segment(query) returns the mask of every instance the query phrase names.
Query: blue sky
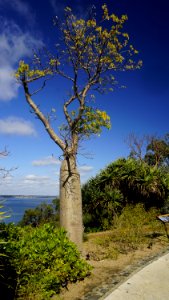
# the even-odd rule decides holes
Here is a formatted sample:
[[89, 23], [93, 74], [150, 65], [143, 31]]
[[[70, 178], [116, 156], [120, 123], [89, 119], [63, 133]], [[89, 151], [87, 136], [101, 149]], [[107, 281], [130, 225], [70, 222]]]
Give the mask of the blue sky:
[[[0, 182], [0, 194], [24, 194], [57, 195], [59, 190], [59, 173], [61, 152], [48, 136], [39, 120], [34, 117], [26, 103], [22, 89], [16, 83], [11, 75], [16, 68], [18, 61], [24, 58], [29, 59], [32, 55], [32, 49], [39, 48], [45, 45], [49, 48], [56, 44], [57, 35], [52, 23], [53, 16], [63, 17], [63, 8], [69, 4], [78, 15], [83, 16], [89, 6], [94, 4], [99, 15], [101, 6], [106, 1], [82, 1], [78, 0], [66, 1], [54, 0], [44, 1], [0, 0], [0, 124], [0, 150], [6, 147], [10, 152], [9, 157], [1, 158], [0, 167], [18, 168]], [[84, 182], [115, 159], [128, 155], [129, 150], [125, 142], [126, 137], [133, 131], [140, 136], [144, 134], [153, 134], [162, 135], [169, 131], [168, 115], [169, 107], [169, 39], [168, 4], [166, 0], [157, 1], [137, 0], [115, 0], [106, 2], [111, 12], [118, 14], [127, 14], [129, 19], [126, 26], [131, 42], [139, 52], [140, 57], [143, 61], [143, 69], [132, 72], [128, 72], [116, 74], [120, 84], [125, 85], [126, 89], [116, 88], [114, 92], [103, 96], [99, 95], [96, 100], [99, 106], [107, 111], [111, 117], [112, 127], [110, 131], [104, 130], [101, 136], [85, 142], [80, 149], [78, 159], [78, 164], [81, 175], [81, 181]], [[59, 80], [49, 84], [44, 92], [36, 95], [36, 102], [40, 104], [43, 111], [47, 114], [47, 108], [54, 105], [59, 110], [66, 97], [66, 83]]]

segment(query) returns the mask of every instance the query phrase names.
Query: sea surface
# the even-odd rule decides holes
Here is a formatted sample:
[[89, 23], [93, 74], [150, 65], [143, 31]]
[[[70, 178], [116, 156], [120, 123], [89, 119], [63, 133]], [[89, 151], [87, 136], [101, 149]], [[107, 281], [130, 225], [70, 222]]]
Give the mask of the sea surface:
[[44, 202], [47, 203], [52, 203], [52, 200], [56, 198], [55, 196], [0, 196], [0, 200], [2, 200], [2, 202], [3, 208], [1, 208], [1, 211], [5, 211], [7, 216], [8, 214], [9, 216], [9, 217], [4, 219], [3, 222], [8, 223], [12, 222], [16, 224], [21, 220], [24, 214], [25, 210], [34, 208], [40, 204]]

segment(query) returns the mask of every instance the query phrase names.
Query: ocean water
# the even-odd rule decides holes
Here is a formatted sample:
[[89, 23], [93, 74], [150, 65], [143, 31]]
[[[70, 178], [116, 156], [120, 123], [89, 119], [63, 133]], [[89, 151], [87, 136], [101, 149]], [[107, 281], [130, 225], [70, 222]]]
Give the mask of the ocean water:
[[44, 202], [47, 203], [52, 203], [52, 200], [55, 199], [55, 196], [46, 197], [42, 196], [32, 196], [28, 197], [22, 196], [17, 197], [13, 196], [0, 196], [0, 200], [4, 201], [3, 202], [3, 209], [1, 209], [1, 211], [5, 211], [7, 216], [8, 214], [10, 217], [3, 220], [5, 223], [9, 223], [12, 222], [16, 224], [21, 220], [24, 214], [25, 210], [34, 208], [40, 204]]

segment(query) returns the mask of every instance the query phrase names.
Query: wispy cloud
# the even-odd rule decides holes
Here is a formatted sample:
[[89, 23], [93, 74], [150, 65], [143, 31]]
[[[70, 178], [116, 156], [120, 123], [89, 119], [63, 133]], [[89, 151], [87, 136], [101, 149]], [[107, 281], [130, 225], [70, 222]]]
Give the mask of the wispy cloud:
[[92, 172], [93, 170], [93, 168], [94, 167], [85, 165], [78, 168], [78, 169], [82, 177], [83, 176], [88, 175], [88, 173]]
[[[26, 175], [20, 182], [20, 188], [27, 190], [29, 189], [31, 189], [31, 194], [32, 193], [43, 194], [53, 194], [53, 195], [58, 193], [58, 190], [59, 184], [58, 180], [55, 180], [48, 176], [42, 175], [28, 174], [30, 175]], [[29, 191], [30, 194], [30, 190]], [[38, 190], [38, 193], [37, 192]]]
[[21, 0], [0, 0], [0, 9], [7, 10], [12, 10], [14, 11], [25, 18], [30, 22], [32, 23], [33, 22], [35, 17], [32, 9], [28, 2]]
[[47, 176], [41, 176], [32, 174], [28, 174], [30, 175], [25, 176], [24, 183], [31, 183], [29, 182], [34, 183], [38, 184], [36, 183], [38, 182], [42, 182], [40, 183], [44, 182], [49, 181], [49, 177]]
[[9, 117], [5, 119], [0, 119], [0, 134], [21, 135], [24, 136], [34, 135], [35, 137], [36, 133], [36, 132], [34, 128], [32, 123], [23, 119], [14, 117]]
[[[59, 0], [61, 1], [55, 0], [50, 0], [50, 3], [52, 7], [54, 13], [60, 17], [61, 17], [63, 13], [66, 6], [68, 6], [72, 8], [72, 5], [70, 5], [70, 1], [69, 0], [63, 1]], [[82, 1], [80, 0], [74, 0], [73, 5], [73, 9], [77, 14], [84, 15], [84, 6], [82, 5]]]
[[25, 57], [30, 57], [32, 54], [32, 49], [42, 48], [43, 42], [35, 37], [29, 32], [23, 32], [16, 23], [7, 21], [3, 18], [0, 18], [0, 54], [1, 52], [0, 59], [0, 101], [7, 101], [17, 96], [17, 92], [19, 87], [13, 75], [14, 73], [15, 67], [19, 60]]
[[32, 163], [33, 166], [45, 166], [56, 165], [60, 165], [60, 161], [54, 157], [53, 156], [50, 156], [43, 158], [39, 160], [34, 160]]
[[12, 195], [19, 195], [17, 194], [24, 195], [58, 195], [59, 191], [59, 183], [58, 178], [54, 179], [54, 177], [50, 178], [52, 177], [45, 175], [41, 175], [33, 174], [34, 173], [26, 175], [23, 177], [14, 177], [16, 176], [6, 179], [8, 178], [1, 178], [0, 184], [1, 192], [2, 196], [10, 193]]
[[32, 55], [32, 47], [34, 47], [38, 48], [43, 46], [43, 42], [35, 37], [29, 32], [23, 32], [17, 24], [11, 21], [7, 21], [6, 19], [2, 18], [0, 18], [0, 48], [1, 54], [0, 61], [1, 65], [6, 65], [6, 61], [4, 60], [8, 60], [8, 63], [13, 64], [22, 56], [28, 56]]
[[6, 176], [2, 178], [1, 179], [1, 184], [6, 185], [11, 185], [12, 181], [12, 179], [13, 177], [9, 175]]
[[16, 82], [13, 76], [11, 75], [14, 73], [14, 69], [13, 69], [8, 65], [4, 66], [3, 68], [1, 64], [0, 73], [0, 100], [4, 101], [12, 99], [16, 97], [17, 96], [17, 92], [19, 87]]
[[66, 4], [60, 1], [61, 2], [59, 2], [55, 0], [50, 0], [50, 3], [54, 13], [56, 14], [63, 13], [64, 9], [66, 5]]

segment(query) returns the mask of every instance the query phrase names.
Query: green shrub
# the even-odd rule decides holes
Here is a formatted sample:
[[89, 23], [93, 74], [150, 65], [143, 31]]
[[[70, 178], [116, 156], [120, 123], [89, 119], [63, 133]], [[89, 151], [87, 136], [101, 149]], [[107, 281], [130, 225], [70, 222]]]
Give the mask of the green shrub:
[[28, 226], [23, 228], [12, 225], [6, 226], [6, 237], [9, 243], [4, 247], [4, 251], [10, 258], [10, 263], [16, 274], [15, 283], [15, 291], [16, 299], [29, 299], [47, 300], [53, 295], [59, 293], [62, 287], [66, 287], [69, 282], [75, 282], [84, 279], [90, 272], [91, 267], [83, 260], [80, 258], [80, 254], [74, 244], [68, 240], [65, 231], [61, 229], [59, 230], [50, 224], [46, 224], [37, 228], [33, 228]]
[[149, 232], [151, 227], [153, 229], [152, 230], [157, 227], [154, 223], [157, 223], [156, 219], [157, 211], [154, 207], [148, 211], [146, 211], [143, 204], [138, 204], [134, 206], [132, 205], [127, 205], [123, 210], [120, 216], [115, 218], [114, 223], [114, 229], [115, 227], [114, 236], [114, 241], [121, 243], [121, 248], [123, 251], [123, 248], [127, 250], [130, 248], [131, 249], [137, 249], [139, 245], [146, 241], [146, 226], [148, 226], [148, 228]]

